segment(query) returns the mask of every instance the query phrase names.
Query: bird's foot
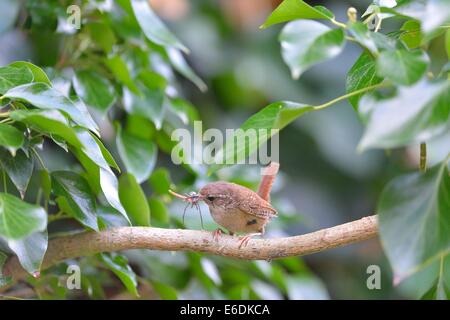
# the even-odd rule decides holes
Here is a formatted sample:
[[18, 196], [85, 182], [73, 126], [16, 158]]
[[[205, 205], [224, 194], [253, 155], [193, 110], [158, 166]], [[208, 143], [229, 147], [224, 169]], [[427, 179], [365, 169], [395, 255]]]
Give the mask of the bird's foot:
[[218, 241], [220, 236], [224, 233], [223, 230], [222, 230], [219, 228], [217, 229], [212, 232], [213, 238], [217, 243]]
[[248, 234], [244, 236], [239, 237], [239, 249], [248, 245], [249, 240], [253, 238], [255, 236], [259, 236], [263, 234], [261, 233], [251, 233], [253, 234]]

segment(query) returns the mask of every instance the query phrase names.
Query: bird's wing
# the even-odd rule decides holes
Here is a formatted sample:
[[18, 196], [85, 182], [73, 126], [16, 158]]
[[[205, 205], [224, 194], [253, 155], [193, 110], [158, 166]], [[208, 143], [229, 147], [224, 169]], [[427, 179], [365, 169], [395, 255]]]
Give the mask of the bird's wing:
[[269, 204], [257, 204], [250, 202], [241, 202], [239, 209], [244, 212], [251, 215], [261, 218], [271, 218], [277, 216], [277, 211]]

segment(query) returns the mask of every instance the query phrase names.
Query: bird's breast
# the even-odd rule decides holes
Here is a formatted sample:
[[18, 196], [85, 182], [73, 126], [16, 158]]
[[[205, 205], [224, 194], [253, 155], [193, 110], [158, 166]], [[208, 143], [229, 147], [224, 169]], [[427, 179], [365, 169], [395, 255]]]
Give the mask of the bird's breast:
[[215, 222], [228, 230], [232, 232], [239, 232], [248, 233], [257, 232], [267, 223], [267, 219], [260, 218], [246, 213], [242, 211], [237, 208], [227, 208], [227, 209], [215, 206], [211, 206], [210, 209], [211, 215]]

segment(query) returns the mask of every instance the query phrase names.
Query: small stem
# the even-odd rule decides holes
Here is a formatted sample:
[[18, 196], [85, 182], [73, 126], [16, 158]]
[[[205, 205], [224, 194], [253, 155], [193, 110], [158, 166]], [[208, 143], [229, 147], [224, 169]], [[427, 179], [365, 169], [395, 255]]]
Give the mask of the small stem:
[[333, 24], [342, 28], [346, 29], [347, 27], [348, 26], [344, 23], [338, 21], [333, 18], [333, 19], [330, 20]]
[[317, 106], [313, 106], [314, 110], [320, 110], [328, 107], [336, 103], [356, 95], [372, 90], [378, 88], [389, 86], [391, 84], [384, 82], [386, 83], [381, 83], [367, 87], [354, 91], [336, 98], [323, 104]]
[[425, 172], [426, 171], [427, 161], [427, 152], [426, 143], [421, 143], [420, 146], [420, 161], [419, 168], [421, 172]]
[[36, 151], [34, 147], [31, 148], [31, 149], [37, 158], [41, 165], [43, 169], [45, 169], [47, 172], [48, 170], [45, 165], [41, 157], [37, 151]]
[[0, 113], [0, 117], [9, 117], [10, 112], [8, 111], [6, 112]]
[[52, 215], [48, 215], [48, 223], [50, 223], [57, 220], [68, 218], [70, 218], [70, 217], [64, 214], [64, 212], [60, 210], [56, 214]]

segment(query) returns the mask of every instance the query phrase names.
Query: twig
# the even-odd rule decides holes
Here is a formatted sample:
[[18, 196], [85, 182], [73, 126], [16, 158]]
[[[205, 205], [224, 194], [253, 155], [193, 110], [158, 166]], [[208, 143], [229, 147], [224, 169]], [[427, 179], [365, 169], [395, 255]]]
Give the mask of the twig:
[[[134, 249], [146, 249], [166, 251], [190, 251], [201, 252], [240, 259], [263, 260], [269, 260], [292, 256], [298, 256], [310, 254], [365, 240], [374, 237], [377, 233], [377, 221], [376, 216], [370, 216], [355, 221], [310, 233], [291, 237], [268, 239], [251, 239], [246, 247], [239, 248], [239, 241], [237, 237], [222, 235], [218, 241], [213, 240], [211, 232], [194, 230], [166, 229], [146, 227], [123, 227], [106, 230], [99, 232], [83, 232], [78, 234], [56, 238], [50, 241], [42, 266], [42, 271], [64, 260], [93, 255], [102, 252], [110, 252]], [[12, 257], [4, 264], [3, 275], [12, 277], [15, 282], [27, 276], [27, 272], [21, 267], [17, 257]]]

